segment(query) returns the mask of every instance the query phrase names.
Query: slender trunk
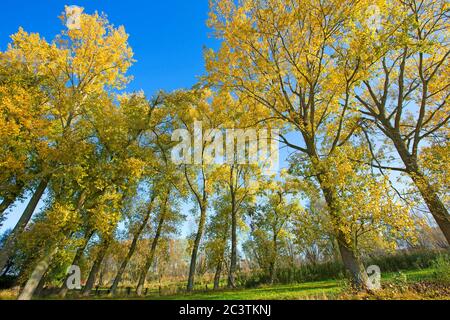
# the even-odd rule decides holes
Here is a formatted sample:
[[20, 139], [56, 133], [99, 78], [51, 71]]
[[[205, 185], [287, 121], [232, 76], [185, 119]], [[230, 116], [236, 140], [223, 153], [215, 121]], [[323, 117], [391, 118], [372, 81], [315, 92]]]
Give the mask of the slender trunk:
[[419, 172], [417, 171], [414, 173], [410, 173], [410, 176], [419, 190], [430, 212], [434, 218], [438, 226], [444, 235], [449, 245], [450, 243], [450, 215], [439, 197], [437, 192], [430, 184], [427, 178]]
[[110, 289], [110, 294], [114, 295], [121, 280], [123, 274], [126, 268], [136, 249], [138, 241], [144, 229], [147, 224], [151, 214], [152, 210], [152, 205], [154, 200], [154, 196], [151, 200], [150, 208], [147, 210], [146, 214], [137, 231], [135, 232], [130, 248], [117, 273], [113, 283]]
[[162, 232], [162, 228], [164, 224], [165, 220], [165, 211], [163, 211], [160, 217], [155, 235], [152, 242], [151, 247], [150, 253], [142, 270], [141, 271], [138, 283], [136, 290], [136, 294], [140, 296], [143, 292], [148, 271], [153, 263], [154, 258], [158, 242]]
[[197, 257], [200, 244], [203, 233], [206, 220], [206, 206], [202, 205], [200, 209], [200, 217], [199, 224], [196, 236], [194, 242], [191, 258], [189, 272], [187, 288], [187, 291], [190, 292], [194, 289], [194, 284], [196, 268]]
[[43, 294], [43, 290], [45, 285], [47, 272], [42, 277], [39, 283], [34, 292], [33, 296], [37, 297], [41, 297]]
[[[406, 171], [411, 178], [418, 189], [431, 214], [434, 218], [438, 226], [444, 235], [449, 245], [450, 245], [450, 214], [441, 200], [438, 195], [438, 192], [431, 185], [420, 169], [415, 156], [410, 153], [407, 148], [399, 133], [392, 128], [388, 127], [390, 134], [390, 136], [405, 166]], [[385, 122], [384, 125], [386, 128], [389, 124]]]
[[[94, 230], [90, 229], [92, 230], [87, 231], [82, 244], [77, 250], [71, 265], [79, 265], [85, 249], [90, 240], [94, 233]], [[61, 288], [58, 294], [60, 298], [64, 298], [68, 292], [69, 290], [67, 286], [67, 282], [70, 276], [68, 273], [65, 278]]]
[[0, 220], [2, 217], [4, 212], [9, 206], [15, 202], [15, 198], [8, 197], [4, 199], [3, 200], [0, 204]]
[[82, 295], [85, 296], [89, 296], [92, 289], [94, 285], [99, 271], [102, 263], [109, 247], [111, 239], [110, 238], [106, 238], [103, 242], [101, 246], [100, 250], [94, 263], [90, 271], [85, 287], [83, 288]]
[[366, 289], [367, 283], [367, 275], [364, 267], [362, 263], [359, 258], [355, 255], [354, 250], [348, 245], [344, 235], [339, 231], [337, 238], [339, 251], [344, 265], [346, 269], [350, 272], [355, 289], [359, 290]]
[[104, 285], [105, 272], [106, 267], [104, 265], [104, 267], [100, 269], [99, 279], [98, 282], [98, 286], [103, 287]]
[[275, 282], [276, 270], [276, 265], [278, 253], [277, 239], [277, 235], [276, 231], [274, 231], [273, 240], [273, 257], [272, 261], [270, 265], [269, 278], [270, 284], [272, 284]]
[[235, 205], [234, 196], [232, 193], [232, 197], [231, 220], [231, 256], [230, 265], [228, 277], [228, 281], [227, 286], [230, 288], [235, 288], [236, 286], [235, 279], [235, 275], [237, 267], [237, 211]]
[[42, 196], [47, 186], [49, 181], [49, 177], [46, 177], [40, 182], [28, 204], [19, 220], [14, 228], [12, 232], [9, 236], [0, 252], [0, 271], [4, 268], [14, 252], [16, 242], [18, 238], [25, 228], [32, 216], [36, 208], [38, 203]]
[[135, 234], [128, 252], [125, 258], [122, 262], [119, 268], [115, 277], [112, 285], [110, 288], [110, 294], [113, 295], [115, 294], [119, 284], [122, 278], [122, 276], [130, 260], [134, 253], [137, 246], [137, 242], [139, 238], [140, 234], [137, 233]]
[[228, 226], [226, 223], [225, 226], [222, 238], [222, 242], [223, 246], [221, 251], [219, 260], [216, 266], [216, 270], [214, 278], [214, 290], [215, 290], [219, 289], [220, 285], [220, 278], [221, 276], [224, 263], [224, 258], [227, 238], [228, 232]]
[[40, 260], [36, 266], [18, 298], [18, 300], [31, 300], [32, 297], [42, 278], [47, 271], [51, 260], [58, 250], [58, 246], [54, 246], [51, 250], [48, 251], [44, 258]]
[[217, 263], [216, 270], [214, 278], [214, 285], [213, 289], [216, 290], [218, 290], [220, 286], [220, 279], [222, 271], [222, 267], [223, 263], [222, 259]]
[[143, 293], [143, 292], [145, 285], [147, 275], [150, 268], [154, 260], [155, 253], [159, 236], [155, 236], [155, 238], [153, 239], [150, 253], [142, 270], [141, 271], [139, 278], [138, 283], [136, 290], [136, 294], [140, 297]]
[[351, 245], [347, 240], [345, 236], [342, 232], [339, 227], [343, 223], [341, 220], [342, 218], [337, 206], [334, 192], [328, 187], [324, 185], [322, 180], [319, 176], [319, 180], [328, 208], [330, 214], [336, 231], [335, 235], [338, 245], [339, 250], [344, 266], [350, 273], [353, 285], [357, 290], [366, 289], [367, 279], [367, 275], [364, 267]]
[[[30, 300], [35, 292], [40, 282], [47, 271], [49, 267], [50, 263], [54, 256], [59, 250], [59, 243], [57, 242], [52, 244], [51, 244], [50, 248], [44, 253], [44, 257], [40, 260], [34, 269], [23, 290], [18, 299], [21, 300]], [[84, 190], [80, 195], [77, 206], [76, 210], [79, 211], [83, 206], [86, 199], [86, 193]], [[69, 232], [62, 234], [66, 237], [70, 237], [73, 232]]]

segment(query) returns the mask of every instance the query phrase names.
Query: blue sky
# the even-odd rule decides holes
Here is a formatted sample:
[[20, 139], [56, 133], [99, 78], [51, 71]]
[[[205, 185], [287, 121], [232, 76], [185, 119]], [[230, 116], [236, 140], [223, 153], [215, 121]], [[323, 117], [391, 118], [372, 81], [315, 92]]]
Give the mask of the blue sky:
[[[130, 36], [129, 41], [134, 51], [136, 62], [129, 72], [135, 78], [126, 90], [131, 91], [143, 89], [147, 95], [151, 95], [158, 90], [163, 89], [169, 91], [179, 88], [188, 88], [195, 84], [198, 77], [204, 72], [203, 47], [217, 48], [218, 42], [209, 36], [211, 32], [206, 25], [208, 13], [208, 0], [135, 1], [137, 0], [119, 1], [104, 0], [96, 1], [77, 1], [71, 2], [55, 0], [39, 1], [22, 1], [2, 0], [0, 15], [0, 50], [4, 51], [10, 41], [10, 35], [14, 34], [20, 26], [29, 32], [38, 32], [49, 41], [65, 27], [58, 17], [64, 10], [65, 5], [76, 5], [84, 8], [84, 12], [91, 13], [96, 11], [106, 13], [110, 22], [117, 26], [124, 25], [127, 32]], [[26, 206], [26, 203], [17, 203], [8, 216], [0, 232], [13, 227]], [[188, 223], [185, 229], [192, 229], [192, 223]]]
[[64, 10], [64, 5], [76, 5], [84, 8], [84, 12], [91, 13], [96, 11], [106, 13], [111, 23], [117, 26], [123, 24], [130, 37], [129, 41], [135, 53], [135, 57], [137, 61], [130, 71], [135, 78], [128, 90], [137, 90], [142, 89], [149, 94], [159, 89], [172, 90], [178, 88], [188, 88], [196, 82], [196, 77], [202, 74], [204, 67], [202, 52], [203, 47], [216, 47], [218, 42], [208, 35], [212, 32], [205, 26], [208, 15], [208, 0], [135, 1], [137, 0], [119, 1], [103, 0], [77, 1], [71, 2], [55, 0], [37, 1], [24, 0], [22, 1], [2, 0], [0, 15], [0, 49], [5, 50], [7, 45], [10, 41], [10, 35], [16, 32], [21, 25], [28, 32], [38, 32], [49, 41], [64, 27], [58, 17]]
[[[126, 90], [128, 91], [143, 90], [149, 96], [161, 89], [168, 91], [180, 88], [189, 88], [197, 82], [197, 77], [204, 73], [203, 47], [217, 48], [219, 44], [211, 35], [211, 30], [207, 28], [206, 23], [208, 15], [208, 0], [138, 1], [134, 0], [122, 1], [100, 0], [66, 2], [57, 0], [37, 1], [22, 1], [2, 0], [0, 16], [1, 20], [0, 29], [0, 50], [4, 51], [10, 41], [10, 35], [14, 34], [20, 26], [29, 32], [37, 32], [49, 41], [65, 27], [58, 17], [64, 10], [65, 5], [76, 5], [84, 8], [84, 13], [102, 12], [106, 13], [110, 22], [117, 26], [123, 25], [130, 36], [129, 41], [134, 51], [136, 62], [128, 73], [135, 77]], [[26, 202], [17, 203], [0, 229], [0, 233], [14, 226], [26, 206]], [[195, 226], [191, 217], [184, 227], [184, 234], [189, 233]], [[287, 151], [283, 149], [280, 155], [281, 160], [286, 157]], [[186, 205], [183, 209], [187, 212], [190, 206]], [[42, 200], [37, 211], [42, 205]]]

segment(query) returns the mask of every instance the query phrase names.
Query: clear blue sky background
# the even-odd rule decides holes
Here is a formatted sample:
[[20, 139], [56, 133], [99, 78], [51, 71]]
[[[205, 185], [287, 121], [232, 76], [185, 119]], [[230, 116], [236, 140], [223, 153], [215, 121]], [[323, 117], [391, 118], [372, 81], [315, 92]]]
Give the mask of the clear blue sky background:
[[[135, 78], [126, 90], [131, 91], [143, 89], [148, 96], [161, 89], [169, 91], [179, 88], [188, 88], [195, 84], [198, 77], [204, 72], [203, 47], [218, 47], [218, 42], [209, 36], [211, 32], [206, 25], [208, 14], [208, 0], [136, 1], [138, 0], [118, 1], [106, 0], [92, 1], [77, 1], [71, 2], [55, 0], [37, 1], [26, 0], [20, 1], [2, 0], [0, 14], [0, 50], [4, 51], [10, 41], [10, 36], [16, 32], [20, 26], [29, 32], [38, 32], [49, 41], [65, 27], [58, 17], [64, 10], [64, 5], [76, 5], [84, 8], [84, 12], [91, 13], [96, 11], [106, 13], [110, 22], [117, 26], [124, 25], [127, 32], [130, 36], [129, 41], [134, 51], [136, 62], [129, 72]], [[16, 204], [1, 229], [0, 233], [15, 225], [27, 202]], [[185, 227], [187, 233], [193, 226], [191, 220]]]
[[135, 57], [137, 61], [130, 71], [136, 78], [128, 89], [135, 90], [142, 89], [147, 93], [154, 92], [159, 89], [172, 90], [178, 88], [189, 87], [196, 82], [196, 77], [202, 74], [204, 65], [202, 54], [203, 46], [212, 47], [217, 46], [217, 42], [212, 38], [207, 36], [211, 33], [206, 24], [208, 13], [208, 0], [178, 0], [162, 1], [152, 0], [142, 1], [132, 0], [122, 1], [104, 0], [76, 1], [72, 2], [56, 0], [37, 1], [25, 0], [20, 1], [2, 0], [0, 12], [0, 49], [5, 50], [11, 34], [16, 33], [20, 25], [28, 32], [38, 32], [49, 41], [64, 27], [58, 17], [64, 10], [64, 5], [76, 5], [84, 8], [84, 12], [91, 13], [96, 11], [106, 13], [111, 23], [117, 26], [124, 25], [127, 32], [130, 36], [129, 41], [135, 53]]
[[[126, 91], [143, 90], [149, 96], [161, 89], [168, 91], [180, 88], [189, 88], [197, 82], [197, 77], [204, 73], [203, 47], [217, 48], [219, 44], [211, 35], [211, 30], [207, 28], [206, 23], [208, 15], [208, 0], [182, 0], [160, 1], [153, 0], [143, 1], [132, 0], [124, 1], [100, 0], [66, 2], [58, 0], [35, 1], [27, 0], [20, 1], [2, 0], [0, 15], [0, 50], [4, 51], [10, 41], [10, 36], [16, 32], [20, 26], [29, 32], [37, 32], [50, 41], [65, 27], [58, 17], [64, 10], [64, 5], [76, 5], [84, 8], [84, 13], [102, 12], [106, 13], [110, 22], [117, 26], [124, 25], [127, 32], [130, 36], [129, 41], [134, 51], [136, 62], [129, 72], [135, 78]], [[0, 228], [0, 233], [14, 226], [26, 205], [26, 203], [18, 203], [12, 210], [2, 228]], [[186, 224], [183, 234], [189, 233], [195, 225], [191, 218]], [[280, 156], [281, 160], [286, 157], [287, 151], [283, 150]], [[188, 205], [182, 209], [188, 210]]]

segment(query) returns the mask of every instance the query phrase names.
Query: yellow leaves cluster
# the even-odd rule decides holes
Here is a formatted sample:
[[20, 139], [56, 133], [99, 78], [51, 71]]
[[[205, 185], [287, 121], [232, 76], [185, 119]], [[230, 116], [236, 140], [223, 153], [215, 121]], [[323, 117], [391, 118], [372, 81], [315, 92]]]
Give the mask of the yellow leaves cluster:
[[427, 177], [429, 182], [431, 182], [433, 188], [440, 191], [444, 203], [448, 203], [450, 200], [450, 144], [448, 142], [442, 145], [431, 145], [424, 148], [423, 149], [419, 159], [419, 162], [424, 171], [424, 173]]
[[[355, 246], [355, 250], [369, 250], [374, 247], [373, 243], [377, 242], [387, 248], [392, 247], [398, 239], [409, 239], [413, 241], [415, 237], [415, 222], [412, 217], [409, 206], [400, 201], [395, 195], [387, 177], [374, 175], [367, 164], [365, 148], [358, 148], [347, 146], [338, 149], [334, 156], [321, 163], [319, 168], [327, 167], [326, 173], [322, 176], [325, 187], [335, 191], [336, 201], [336, 210], [338, 214], [333, 225], [347, 237], [347, 241]], [[364, 240], [368, 246], [363, 246]]]

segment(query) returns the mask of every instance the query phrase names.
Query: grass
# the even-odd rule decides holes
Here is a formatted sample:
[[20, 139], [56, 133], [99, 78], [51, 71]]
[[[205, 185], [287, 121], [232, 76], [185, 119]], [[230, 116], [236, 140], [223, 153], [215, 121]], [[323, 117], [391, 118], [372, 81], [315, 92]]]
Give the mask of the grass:
[[200, 292], [196, 292], [189, 294], [162, 296], [147, 296], [146, 299], [189, 300], [276, 300], [274, 299], [283, 300], [299, 299], [311, 296], [336, 295], [340, 292], [341, 288], [339, 281], [335, 280], [328, 280], [330, 281], [325, 281], [288, 285], [282, 285], [270, 286], [251, 289], [224, 290], [218, 291]]
[[[96, 296], [92, 296], [86, 299], [131, 299], [160, 300], [313, 300], [317, 300], [340, 299], [345, 287], [345, 281], [341, 280], [331, 279], [332, 280], [299, 283], [283, 285], [261, 286], [257, 288], [229, 290], [225, 289], [217, 291], [210, 290], [196, 291], [192, 293], [184, 293], [161, 295], [153, 291], [144, 297], [128, 296], [124, 296], [112, 298], [106, 295]], [[383, 274], [382, 279], [382, 284], [394, 282], [399, 278], [406, 279], [407, 283], [415, 283], [421, 281], [433, 280], [435, 270], [432, 268], [406, 271], [400, 273], [396, 272]], [[14, 299], [17, 293], [9, 290], [0, 291], [0, 299]], [[352, 295], [346, 297], [352, 299]], [[57, 297], [47, 297], [51, 299]]]
[[[345, 283], [341, 280], [328, 280], [326, 281], [308, 282], [296, 284], [284, 285], [265, 286], [257, 288], [249, 289], [224, 290], [218, 291], [207, 291], [164, 296], [154, 295], [148, 295], [144, 299], [155, 300], [282, 300], [315, 299], [332, 299], [337, 298], [342, 291]], [[417, 270], [403, 272], [409, 282], [414, 282], [432, 279], [434, 270], [430, 268], [429, 269]], [[387, 273], [382, 278], [382, 282], [388, 282], [395, 278], [398, 273]]]

